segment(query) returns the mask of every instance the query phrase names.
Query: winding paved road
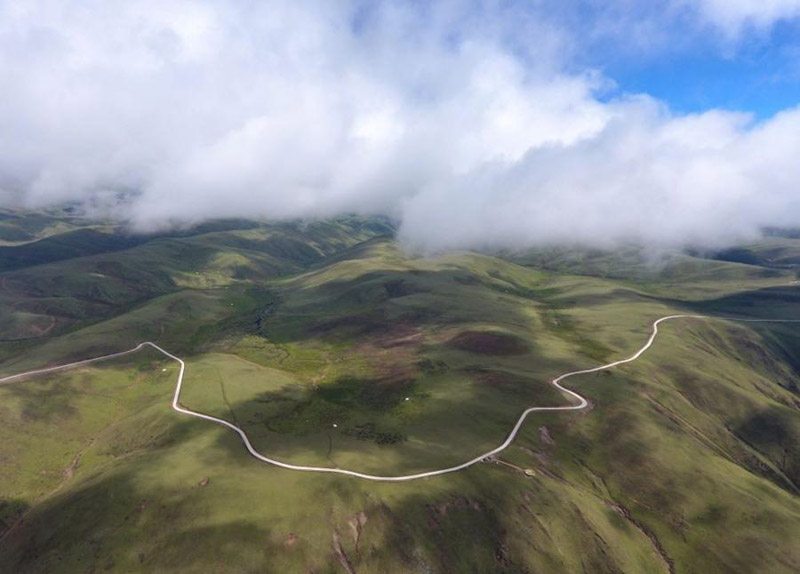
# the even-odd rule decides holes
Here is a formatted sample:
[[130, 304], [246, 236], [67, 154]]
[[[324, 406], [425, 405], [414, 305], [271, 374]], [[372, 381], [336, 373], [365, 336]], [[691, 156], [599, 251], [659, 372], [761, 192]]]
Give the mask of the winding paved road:
[[179, 404], [185, 369], [184, 361], [152, 342], [144, 342], [129, 350], [58, 366], [25, 372], [0, 379], [0, 383], [9, 382], [33, 375], [43, 374], [76, 367], [133, 353], [148, 345], [166, 356], [178, 362], [180, 366], [172, 407], [176, 411], [222, 425], [236, 432], [240, 437], [249, 453], [259, 460], [286, 469], [299, 471], [340, 474], [373, 481], [394, 482], [408, 481], [446, 474], [465, 469], [505, 450], [514, 440], [527, 416], [534, 412], [557, 411], [573, 411], [585, 409], [589, 403], [585, 398], [576, 392], [562, 386], [561, 382], [570, 377], [602, 371], [637, 360], [641, 355], [651, 347], [658, 334], [658, 326], [665, 321], [687, 318], [696, 319], [715, 319], [757, 323], [800, 323], [800, 320], [782, 319], [744, 319], [696, 315], [681, 314], [662, 317], [652, 323], [652, 332], [646, 343], [632, 356], [602, 366], [565, 373], [552, 380], [551, 384], [563, 392], [578, 400], [577, 404], [552, 407], [532, 407], [525, 410], [520, 416], [504, 442], [497, 447], [470, 460], [456, 466], [414, 474], [397, 476], [380, 476], [337, 468], [295, 465], [264, 456], [255, 449], [242, 429], [228, 421], [187, 409]]

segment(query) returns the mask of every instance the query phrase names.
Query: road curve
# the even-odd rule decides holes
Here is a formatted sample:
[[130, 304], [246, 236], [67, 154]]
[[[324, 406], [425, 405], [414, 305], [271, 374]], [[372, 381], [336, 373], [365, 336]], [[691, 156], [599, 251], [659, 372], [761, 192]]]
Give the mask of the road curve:
[[570, 377], [602, 371], [637, 360], [641, 355], [651, 347], [658, 334], [658, 326], [663, 322], [671, 320], [688, 318], [695, 319], [717, 319], [741, 322], [790, 323], [800, 323], [800, 320], [782, 319], [745, 319], [683, 314], [664, 316], [653, 322], [651, 335], [643, 346], [630, 357], [596, 367], [564, 373], [551, 381], [552, 385], [578, 401], [576, 404], [552, 407], [532, 407], [523, 411], [505, 441], [497, 447], [470, 460], [458, 465], [442, 469], [407, 475], [393, 476], [380, 476], [337, 468], [296, 465], [269, 458], [256, 451], [246, 434], [241, 428], [225, 420], [191, 410], [181, 406], [179, 401], [185, 370], [185, 364], [183, 360], [150, 341], [143, 342], [132, 349], [53, 367], [40, 369], [1, 378], [0, 383], [9, 382], [33, 375], [44, 374], [76, 367], [133, 353], [148, 345], [179, 363], [180, 367], [172, 403], [172, 407], [175, 411], [213, 422], [231, 429], [239, 435], [249, 453], [257, 459], [275, 466], [289, 470], [346, 475], [367, 480], [387, 482], [403, 482], [446, 474], [465, 469], [478, 463], [484, 459], [503, 451], [513, 442], [527, 416], [533, 412], [574, 411], [585, 409], [589, 403], [585, 398], [576, 392], [562, 386], [561, 382]]

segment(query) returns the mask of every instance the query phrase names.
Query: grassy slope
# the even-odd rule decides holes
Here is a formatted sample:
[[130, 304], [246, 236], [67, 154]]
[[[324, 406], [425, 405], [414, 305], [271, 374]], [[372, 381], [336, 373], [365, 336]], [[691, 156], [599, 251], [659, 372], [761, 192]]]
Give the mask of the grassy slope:
[[[86, 256], [0, 273], [0, 326], [3, 334], [0, 343], [0, 357], [3, 357], [3, 342], [15, 351], [28, 342], [38, 345], [43, 336], [65, 333], [135, 308], [161, 295], [187, 290], [215, 290], [229, 286], [248, 285], [276, 276], [297, 272], [333, 253], [385, 231], [373, 223], [353, 219], [304, 227], [297, 225], [265, 226], [224, 232], [202, 229], [193, 235], [186, 233], [181, 237], [155, 237], [141, 245], [119, 252]], [[64, 242], [50, 238], [47, 245], [59, 253]], [[35, 246], [36, 257], [47, 259], [50, 255], [42, 255], [40, 242]]]
[[83, 220], [68, 213], [64, 210], [42, 211], [27, 211], [0, 209], [0, 246], [8, 246], [21, 245], [81, 228], [99, 228], [104, 226]]
[[[613, 373], [574, 379], [595, 407], [586, 413], [540, 415], [532, 418], [502, 460], [537, 473], [530, 478], [508, 466], [483, 464], [461, 473], [415, 483], [390, 485], [282, 471], [250, 459], [233, 433], [169, 410], [175, 367], [149, 354], [75, 373], [0, 386], [2, 519], [8, 524], [27, 514], [0, 544], [0, 563], [18, 571], [288, 571], [345, 572], [344, 560], [359, 572], [667, 571], [671, 561], [679, 572], [795, 571], [800, 563], [795, 541], [800, 529], [798, 460], [797, 329], [694, 321], [669, 325], [654, 349], [642, 361]], [[619, 264], [609, 255], [600, 276], [587, 264], [583, 276], [530, 269], [492, 257], [460, 253], [436, 259], [410, 259], [385, 240], [370, 240], [346, 251], [358, 232], [336, 226], [306, 232], [313, 249], [305, 249], [300, 234], [271, 243], [268, 229], [220, 231], [158, 241], [115, 255], [123, 263], [153, 259], [169, 277], [168, 289], [148, 295], [145, 302], [95, 315], [35, 342], [7, 344], [4, 372], [155, 339], [189, 358], [184, 404], [243, 424], [261, 451], [287, 460], [402, 473], [462, 461], [499, 442], [524, 406], [564, 402], [544, 381], [558, 373], [628, 355], [644, 342], [652, 319], [677, 309], [737, 313], [796, 312], [791, 271], [687, 258], [659, 268]], [[73, 271], [97, 265], [95, 256], [28, 269], [33, 284], [54, 273], [73, 279]]]

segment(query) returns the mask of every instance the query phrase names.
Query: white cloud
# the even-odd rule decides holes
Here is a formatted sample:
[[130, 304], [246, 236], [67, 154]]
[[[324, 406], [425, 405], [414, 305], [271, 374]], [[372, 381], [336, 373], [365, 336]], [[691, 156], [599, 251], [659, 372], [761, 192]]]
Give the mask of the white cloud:
[[[672, 117], [648, 100], [616, 104], [617, 115], [594, 137], [571, 146], [531, 150], [523, 160], [511, 166], [496, 166], [410, 199], [404, 209], [402, 237], [416, 247], [430, 248], [522, 246], [536, 244], [577, 243], [609, 246], [626, 240], [661, 246], [690, 245], [719, 246], [757, 235], [762, 225], [797, 225], [800, 221], [800, 165], [793, 158], [800, 157], [800, 109], [790, 111], [763, 124], [754, 125], [742, 115], [714, 112], [688, 117]], [[449, 212], [446, 218], [434, 219], [440, 212]]]
[[713, 24], [720, 27], [727, 33], [731, 35], [738, 35], [744, 27], [751, 26], [758, 28], [768, 28], [779, 20], [795, 18], [800, 16], [800, 0], [676, 0], [680, 3], [686, 4], [694, 8], [701, 15]]
[[713, 111], [695, 116], [676, 116], [645, 95], [601, 102], [598, 95], [608, 81], [596, 72], [570, 70], [570, 32], [532, 14], [488, 0], [480, 4], [452, 1], [432, 3], [273, 0], [264, 2], [162, 0], [158, 2], [0, 0], [0, 172], [0, 198], [15, 196], [31, 206], [78, 199], [108, 205], [109, 190], [137, 192], [115, 209], [141, 230], [223, 216], [314, 217], [346, 212], [388, 213], [402, 218], [402, 235], [409, 243], [428, 248], [517, 245], [571, 241], [602, 243], [635, 240], [661, 244], [722, 243], [753, 234], [762, 224], [800, 224], [797, 196], [800, 112], [790, 111], [760, 125], [744, 115]]

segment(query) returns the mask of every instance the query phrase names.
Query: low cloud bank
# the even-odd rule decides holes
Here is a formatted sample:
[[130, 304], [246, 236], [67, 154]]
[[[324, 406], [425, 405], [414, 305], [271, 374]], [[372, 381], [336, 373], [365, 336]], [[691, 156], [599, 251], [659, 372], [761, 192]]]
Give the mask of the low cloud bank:
[[[575, 71], [568, 57], [577, 39], [539, 13], [494, 2], [267, 2], [161, 0], [131, 4], [106, 0], [60, 1], [0, 2], [0, 74], [4, 79], [0, 120], [0, 201], [34, 207], [76, 201], [131, 223], [138, 230], [152, 230], [220, 217], [315, 218], [347, 212], [391, 214], [401, 222], [400, 238], [418, 249], [515, 247], [568, 243], [607, 246], [631, 241], [660, 246], [720, 246], [756, 236], [763, 226], [800, 226], [800, 109], [789, 110], [758, 123], [747, 115], [716, 110], [694, 115], [676, 115], [648, 96], [615, 93], [611, 81], [592, 69]], [[696, 12], [731, 27], [714, 1], [690, 3]], [[793, 1], [775, 2], [774, 19], [793, 14]], [[754, 18], [743, 1], [736, 25]]]

